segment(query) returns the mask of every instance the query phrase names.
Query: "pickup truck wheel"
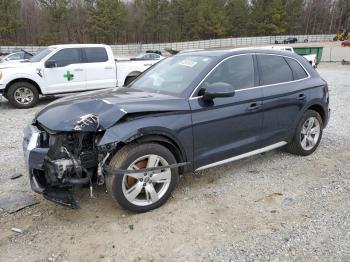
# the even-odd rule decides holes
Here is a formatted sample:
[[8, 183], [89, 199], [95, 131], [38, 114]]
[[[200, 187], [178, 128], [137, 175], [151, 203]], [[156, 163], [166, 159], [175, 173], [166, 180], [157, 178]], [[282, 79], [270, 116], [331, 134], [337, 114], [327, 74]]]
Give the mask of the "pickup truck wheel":
[[39, 93], [37, 89], [31, 84], [27, 82], [18, 82], [13, 84], [12, 84], [8, 90], [7, 94], [7, 98], [12, 105], [17, 108], [22, 109], [30, 108], [37, 104], [39, 97]]
[[106, 184], [107, 190], [113, 198], [124, 208], [133, 212], [146, 212], [159, 207], [165, 203], [170, 196], [177, 183], [179, 174], [177, 169], [165, 169], [158, 171], [143, 172], [137, 173], [138, 169], [166, 166], [177, 163], [174, 155], [166, 148], [156, 143], [146, 143], [144, 144], [132, 144], [126, 146], [116, 153], [109, 163], [110, 168], [125, 170], [135, 170], [135, 173], [128, 173], [121, 175], [107, 175], [106, 180]]
[[291, 142], [287, 147], [287, 151], [293, 154], [305, 156], [312, 154], [317, 148], [321, 140], [323, 131], [323, 122], [321, 116], [315, 111], [311, 110], [307, 110], [304, 114], [299, 123], [296, 129], [295, 133]]

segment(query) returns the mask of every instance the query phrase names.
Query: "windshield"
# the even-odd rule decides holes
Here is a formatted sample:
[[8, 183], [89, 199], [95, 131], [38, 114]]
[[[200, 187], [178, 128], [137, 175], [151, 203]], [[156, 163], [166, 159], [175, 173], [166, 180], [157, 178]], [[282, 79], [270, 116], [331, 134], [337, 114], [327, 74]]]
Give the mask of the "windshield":
[[44, 49], [39, 52], [29, 59], [32, 62], [39, 62], [53, 51], [53, 49], [49, 48], [45, 48], [47, 49]]
[[183, 93], [201, 72], [210, 64], [214, 57], [204, 56], [189, 55], [187, 56], [176, 56], [165, 59], [158, 63], [147, 71], [133, 82], [130, 87], [151, 92], [161, 93], [179, 96]]

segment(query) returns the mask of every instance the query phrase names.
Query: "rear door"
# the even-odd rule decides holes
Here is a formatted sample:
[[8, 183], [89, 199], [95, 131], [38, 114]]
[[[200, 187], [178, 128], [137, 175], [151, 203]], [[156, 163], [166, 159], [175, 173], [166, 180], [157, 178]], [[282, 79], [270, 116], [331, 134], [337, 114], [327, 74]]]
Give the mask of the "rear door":
[[86, 74], [84, 65], [82, 62], [82, 52], [80, 48], [65, 48], [58, 51], [46, 60], [52, 60], [56, 62], [57, 67], [51, 68], [44, 68], [43, 76], [46, 86], [46, 93], [59, 93], [80, 91], [86, 89]]
[[[200, 167], [205, 168], [214, 163], [260, 148], [260, 134], [262, 126], [262, 102], [263, 98], [262, 89], [254, 87], [257, 85], [256, 78], [255, 61], [254, 56], [250, 54], [245, 54], [228, 58], [214, 69], [203, 82], [200, 87], [200, 91], [194, 97], [190, 99], [190, 104], [192, 112], [194, 147], [194, 161], [196, 169]], [[223, 82], [231, 84], [235, 89], [235, 96], [223, 98], [216, 98], [209, 102], [204, 101], [201, 97], [202, 90], [207, 86], [216, 82]]]
[[87, 48], [83, 48], [84, 54], [84, 59], [86, 71], [86, 86], [88, 90], [101, 89], [101, 88], [116, 87], [116, 76], [115, 63], [113, 59], [109, 59], [106, 49], [103, 47], [89, 47]]
[[260, 84], [262, 87], [264, 95], [264, 120], [262, 132], [262, 140], [263, 146], [266, 146], [283, 141], [287, 141], [289, 132], [290, 132], [299, 114], [306, 104], [308, 93], [308, 85], [306, 79], [310, 78], [305, 70], [296, 59], [277, 55], [260, 54], [257, 55], [260, 74]]

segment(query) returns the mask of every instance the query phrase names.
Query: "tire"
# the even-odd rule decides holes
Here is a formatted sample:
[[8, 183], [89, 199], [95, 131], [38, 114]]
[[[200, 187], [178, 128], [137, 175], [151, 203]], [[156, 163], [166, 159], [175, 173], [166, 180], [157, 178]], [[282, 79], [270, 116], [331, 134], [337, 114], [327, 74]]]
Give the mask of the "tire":
[[[307, 110], [302, 117], [299, 122], [296, 129], [291, 142], [287, 146], [287, 151], [293, 154], [303, 156], [307, 156], [313, 153], [317, 148], [322, 138], [323, 130], [323, 122], [320, 114], [313, 110]], [[312, 126], [309, 130], [308, 128], [312, 121], [310, 123], [310, 118], [314, 121]], [[310, 142], [312, 138], [314, 142]], [[318, 128], [317, 126], [318, 123]]]
[[[17, 108], [22, 109], [30, 108], [36, 105], [39, 99], [39, 93], [36, 87], [30, 83], [26, 82], [17, 82], [13, 84], [12, 84], [8, 90], [6, 95], [8, 100], [9, 100], [10, 104]], [[19, 97], [22, 93], [23, 97]], [[20, 101], [22, 100], [23, 102]]]
[[[179, 176], [178, 169], [170, 169], [160, 173], [156, 171], [154, 175], [149, 172], [146, 176], [145, 173], [135, 174], [131, 178], [131, 174], [115, 175], [107, 175], [105, 179], [107, 190], [114, 200], [122, 207], [130, 211], [139, 213], [149, 211], [159, 207], [165, 203], [168, 199], [176, 186]], [[109, 164], [110, 168], [115, 169], [128, 170], [132, 166], [136, 166], [141, 169], [146, 168], [150, 161], [150, 157], [147, 160], [143, 158], [151, 155], [152, 159], [156, 156], [160, 157], [158, 163], [162, 165], [169, 165], [177, 163], [177, 162], [173, 154], [166, 148], [156, 143], [150, 143], [138, 144], [134, 144], [126, 145], [114, 155]], [[155, 182], [155, 177], [160, 180], [159, 174], [168, 176], [162, 180], [166, 182]], [[135, 197], [130, 194], [135, 192]], [[158, 195], [155, 198], [154, 191]]]
[[137, 76], [130, 76], [126, 78], [125, 81], [124, 86], [127, 86], [137, 78]]

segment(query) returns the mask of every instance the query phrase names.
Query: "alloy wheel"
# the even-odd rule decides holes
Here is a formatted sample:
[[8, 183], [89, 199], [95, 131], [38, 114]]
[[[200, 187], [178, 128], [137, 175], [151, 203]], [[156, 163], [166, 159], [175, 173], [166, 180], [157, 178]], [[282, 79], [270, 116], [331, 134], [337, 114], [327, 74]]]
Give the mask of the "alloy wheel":
[[307, 151], [312, 150], [317, 144], [320, 137], [321, 129], [320, 123], [318, 119], [315, 117], [309, 117], [304, 123], [301, 130], [300, 141], [302, 148]]
[[25, 87], [20, 87], [16, 89], [14, 93], [14, 99], [20, 104], [26, 105], [31, 103], [33, 101], [34, 97], [33, 91], [29, 88]]
[[122, 185], [122, 190], [125, 197], [129, 202], [135, 205], [140, 206], [145, 206], [153, 204], [163, 197], [167, 191], [170, 185], [171, 179], [171, 169], [167, 168], [161, 170], [146, 172], [137, 172], [137, 170], [148, 168], [158, 167], [165, 166], [169, 165], [167, 161], [160, 156], [151, 154], [143, 156], [135, 160], [128, 168], [128, 170], [135, 170], [135, 173], [129, 174], [124, 174]]

